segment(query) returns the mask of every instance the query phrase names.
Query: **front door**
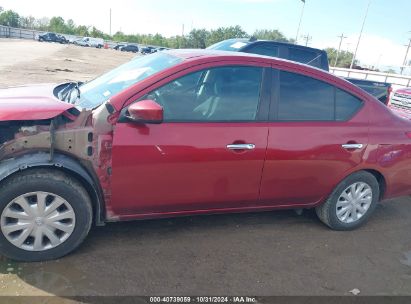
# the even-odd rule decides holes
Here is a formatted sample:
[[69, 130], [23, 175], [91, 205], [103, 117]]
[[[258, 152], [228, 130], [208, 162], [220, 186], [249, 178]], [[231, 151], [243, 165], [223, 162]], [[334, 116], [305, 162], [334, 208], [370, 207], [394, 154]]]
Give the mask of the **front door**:
[[222, 66], [203, 69], [173, 80], [139, 99], [153, 99], [164, 108], [164, 123], [157, 124], [118, 123], [114, 132], [112, 170], [112, 211], [118, 215], [132, 215], [215, 210], [253, 206], [257, 204], [262, 171], [267, 144], [268, 128], [266, 123], [260, 122], [259, 110], [262, 102], [267, 96], [262, 93], [264, 68], [252, 66]]

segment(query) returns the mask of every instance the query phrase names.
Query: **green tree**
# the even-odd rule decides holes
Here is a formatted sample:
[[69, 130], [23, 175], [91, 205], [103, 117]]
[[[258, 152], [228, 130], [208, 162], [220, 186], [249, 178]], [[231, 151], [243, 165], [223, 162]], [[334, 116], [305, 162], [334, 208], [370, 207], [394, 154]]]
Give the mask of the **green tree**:
[[272, 40], [282, 42], [289, 42], [289, 41], [279, 30], [275, 30], [259, 29], [254, 32], [252, 36], [258, 39], [265, 40]]
[[2, 25], [14, 27], [19, 27], [20, 25], [20, 18], [19, 14], [11, 10], [7, 10], [0, 13], [0, 25]]
[[210, 32], [205, 29], [193, 29], [189, 34], [187, 40], [188, 38], [188, 41], [189, 47], [194, 48], [198, 48], [202, 49], [206, 48], [207, 44], [207, 41], [210, 35]]
[[46, 17], [42, 17], [44, 18], [37, 19], [35, 22], [35, 29], [42, 31], [47, 31], [49, 26], [50, 19]]
[[36, 20], [33, 16], [30, 16], [26, 17], [20, 17], [20, 26], [23, 28], [34, 29], [36, 25]]
[[49, 31], [60, 33], [66, 33], [67, 31], [67, 27], [63, 18], [61, 17], [52, 17], [50, 20], [49, 25], [48, 27]]
[[90, 32], [89, 33], [91, 37], [101, 38], [106, 39], [111, 39], [111, 37], [103, 32], [99, 30], [93, 26]]
[[66, 30], [67, 32], [65, 33], [73, 35], [76, 33], [76, 26], [73, 20], [71, 19], [70, 19], [66, 21]]
[[81, 25], [76, 28], [75, 34], [81, 36], [89, 36], [89, 27], [82, 25]]
[[222, 27], [218, 28], [215, 30], [211, 30], [207, 40], [207, 46], [214, 44], [223, 40], [235, 38], [245, 38], [250, 36], [238, 25], [235, 26], [227, 27]]
[[[349, 68], [353, 57], [353, 53], [346, 51], [341, 50], [338, 56], [338, 61], [336, 67]], [[334, 48], [326, 48], [325, 50], [327, 53], [329, 64], [330, 66], [334, 66], [338, 50]], [[355, 60], [354, 64], [358, 64], [358, 60]]]

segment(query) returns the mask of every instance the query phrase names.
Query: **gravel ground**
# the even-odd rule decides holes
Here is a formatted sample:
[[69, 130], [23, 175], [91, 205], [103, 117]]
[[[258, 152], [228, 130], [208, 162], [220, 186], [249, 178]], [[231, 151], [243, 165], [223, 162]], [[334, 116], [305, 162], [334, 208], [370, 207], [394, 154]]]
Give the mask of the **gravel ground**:
[[[93, 229], [83, 245], [74, 253], [60, 260], [42, 263], [15, 263], [0, 256], [0, 295], [56, 295], [66, 298], [75, 295], [288, 295], [350, 295], [349, 291], [356, 288], [364, 295], [411, 295], [411, 198], [402, 198], [381, 203], [370, 222], [361, 229], [350, 232], [334, 232], [323, 226], [312, 211], [305, 211], [301, 217], [290, 211], [283, 211], [253, 214], [218, 215], [107, 224]], [[87, 80], [130, 59], [134, 55], [108, 50], [101, 50], [54, 44], [23, 41], [0, 40], [0, 86], [20, 85], [25, 83], [54, 82], [69, 80]]]

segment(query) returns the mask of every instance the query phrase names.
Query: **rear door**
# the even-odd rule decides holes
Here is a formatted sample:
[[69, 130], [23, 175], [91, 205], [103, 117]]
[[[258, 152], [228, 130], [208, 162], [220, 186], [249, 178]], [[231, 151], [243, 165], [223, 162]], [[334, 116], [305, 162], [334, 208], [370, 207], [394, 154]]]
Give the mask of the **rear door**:
[[367, 109], [360, 99], [323, 81], [296, 73], [273, 70], [273, 97], [270, 114], [269, 133], [267, 155], [262, 181], [261, 192], [261, 199], [263, 204], [284, 205], [309, 205], [314, 204], [322, 200], [342, 178], [346, 173], [362, 163], [368, 140], [368, 133], [369, 117]]

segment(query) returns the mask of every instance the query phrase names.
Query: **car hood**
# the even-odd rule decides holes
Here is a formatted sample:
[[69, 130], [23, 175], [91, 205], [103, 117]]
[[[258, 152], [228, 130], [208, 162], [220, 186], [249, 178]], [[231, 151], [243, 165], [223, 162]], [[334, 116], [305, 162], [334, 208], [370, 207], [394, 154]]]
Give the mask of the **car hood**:
[[73, 105], [61, 101], [53, 95], [53, 90], [56, 85], [54, 84], [46, 84], [42, 85], [36, 85], [13, 87], [5, 89], [0, 89], [0, 121], [21, 120], [41, 120], [53, 118], [74, 107]]

